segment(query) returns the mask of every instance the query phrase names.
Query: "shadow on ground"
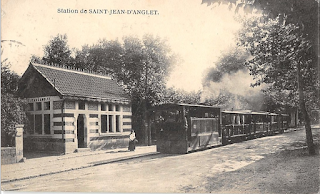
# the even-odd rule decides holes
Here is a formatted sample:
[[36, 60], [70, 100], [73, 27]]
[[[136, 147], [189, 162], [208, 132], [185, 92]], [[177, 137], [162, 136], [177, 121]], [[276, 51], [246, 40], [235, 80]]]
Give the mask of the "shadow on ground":
[[62, 153], [52, 152], [42, 152], [36, 151], [38, 152], [32, 151], [25, 151], [23, 154], [23, 155], [26, 159], [30, 159], [39, 158], [53, 156], [58, 156], [63, 155]]
[[317, 155], [310, 156], [308, 150], [303, 142], [295, 142], [287, 146], [284, 150], [277, 153], [267, 155], [262, 159], [236, 171], [218, 174], [212, 177], [208, 177], [206, 185], [206, 191], [216, 193], [233, 193], [237, 192], [250, 193], [287, 193], [285, 194], [294, 193], [308, 194], [311, 193], [318, 193], [319, 191], [320, 180], [319, 175], [320, 166], [319, 162], [320, 158], [319, 151], [319, 141], [315, 141]]

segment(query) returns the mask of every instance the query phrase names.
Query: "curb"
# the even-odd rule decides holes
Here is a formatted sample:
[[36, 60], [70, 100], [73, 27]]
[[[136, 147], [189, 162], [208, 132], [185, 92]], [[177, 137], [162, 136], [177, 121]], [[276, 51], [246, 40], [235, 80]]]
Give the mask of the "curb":
[[36, 175], [28, 176], [20, 178], [17, 178], [6, 180], [1, 181], [1, 183], [7, 183], [17, 181], [34, 178], [44, 176], [56, 174], [67, 172], [75, 170], [83, 169], [91, 167], [93, 167], [106, 164], [123, 161], [127, 160], [134, 159], [142, 157], [156, 155], [160, 153], [158, 152], [150, 152], [152, 153], [139, 154], [132, 156], [127, 156], [111, 159], [95, 162], [91, 162], [93, 163], [89, 164], [74, 168], [70, 168], [65, 170], [61, 170], [53, 172], [44, 173]]

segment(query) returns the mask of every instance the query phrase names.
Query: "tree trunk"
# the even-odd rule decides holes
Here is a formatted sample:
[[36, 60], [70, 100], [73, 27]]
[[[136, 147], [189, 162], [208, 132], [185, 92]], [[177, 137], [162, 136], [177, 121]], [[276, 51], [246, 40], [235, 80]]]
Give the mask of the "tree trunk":
[[299, 105], [304, 118], [305, 123], [306, 137], [306, 141], [308, 148], [308, 150], [310, 155], [315, 155], [315, 148], [313, 143], [312, 128], [311, 130], [310, 118], [307, 111], [305, 101], [305, 97], [303, 89], [303, 82], [302, 80], [300, 63], [299, 61], [297, 64], [298, 85], [299, 101]]
[[145, 92], [144, 101], [144, 108], [143, 112], [144, 116], [144, 133], [145, 137], [144, 140], [145, 145], [150, 145], [150, 143], [149, 139], [150, 139], [148, 130], [149, 126], [148, 128], [148, 123], [147, 106], [147, 102], [148, 96], [147, 98], [148, 92], [148, 65], [149, 64], [145, 63], [145, 83], [144, 87], [145, 91], [143, 92]]
[[147, 145], [148, 145], [148, 129], [147, 114], [147, 109], [146, 100], [145, 98], [143, 105], [143, 123], [144, 127], [143, 125], [144, 129], [144, 144]]

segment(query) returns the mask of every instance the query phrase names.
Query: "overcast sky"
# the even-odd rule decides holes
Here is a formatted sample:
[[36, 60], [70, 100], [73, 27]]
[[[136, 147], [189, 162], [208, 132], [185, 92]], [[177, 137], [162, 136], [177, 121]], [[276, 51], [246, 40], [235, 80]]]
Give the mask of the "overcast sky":
[[[99, 39], [106, 38], [107, 40], [120, 39], [124, 36], [129, 35], [141, 36], [148, 33], [167, 39], [172, 51], [180, 56], [182, 60], [180, 64], [174, 69], [168, 81], [168, 86], [174, 86], [188, 91], [201, 89], [201, 82], [205, 69], [215, 65], [215, 61], [222, 51], [235, 44], [234, 33], [239, 29], [240, 25], [233, 20], [233, 12], [228, 11], [227, 7], [221, 6], [213, 8], [201, 4], [201, 0], [165, 0], [137, 0], [133, 1], [127, 0], [95, 0], [91, 1], [81, 0], [1, 0], [2, 17], [1, 30], [2, 40], [15, 40], [24, 44], [24, 46], [3, 42], [2, 44], [4, 51], [2, 58], [8, 57], [12, 65], [12, 69], [21, 75], [26, 69], [32, 54], [42, 56], [44, 47], [50, 39], [58, 34], [67, 34], [70, 48], [79, 48], [86, 43], [90, 45], [96, 43]], [[88, 9], [151, 10], [157, 10], [160, 15], [141, 15], [123, 14], [119, 15], [97, 14], [68, 14], [58, 13], [57, 9], [71, 9], [80, 11], [82, 9], [90, 10]]]

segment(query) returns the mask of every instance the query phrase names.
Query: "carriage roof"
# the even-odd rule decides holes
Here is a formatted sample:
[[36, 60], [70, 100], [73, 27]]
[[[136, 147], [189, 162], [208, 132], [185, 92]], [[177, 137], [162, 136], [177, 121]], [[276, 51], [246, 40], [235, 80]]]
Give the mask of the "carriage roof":
[[197, 104], [193, 104], [177, 103], [164, 103], [166, 104], [161, 104], [157, 105], [152, 108], [153, 110], [158, 109], [170, 108], [175, 107], [184, 107], [182, 106], [189, 107], [194, 107], [203, 108], [218, 109], [220, 110], [221, 108], [216, 106], [212, 106]]

